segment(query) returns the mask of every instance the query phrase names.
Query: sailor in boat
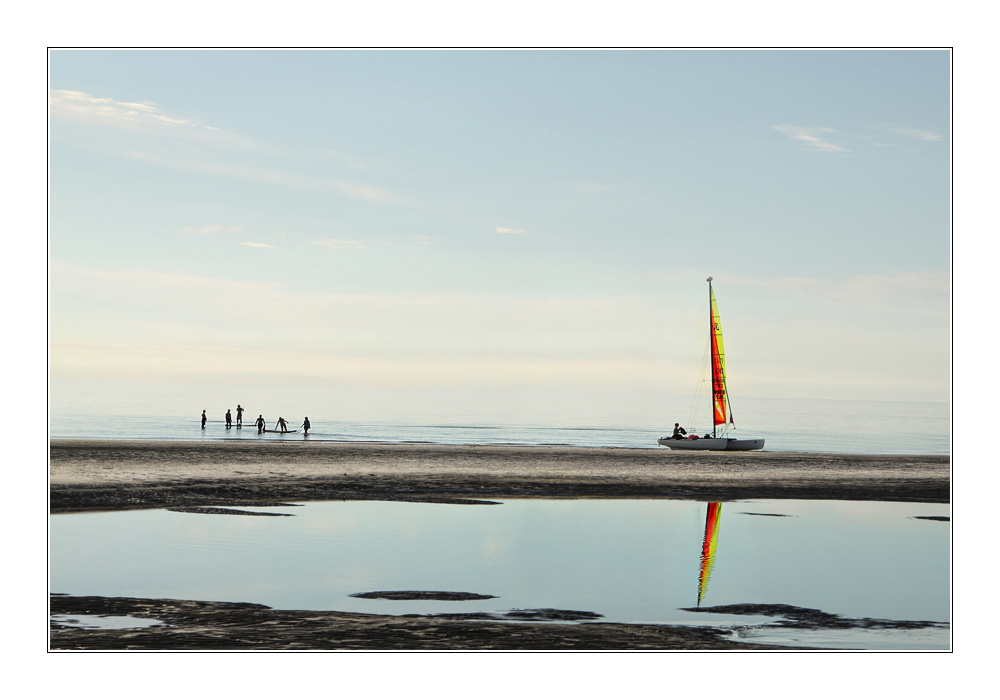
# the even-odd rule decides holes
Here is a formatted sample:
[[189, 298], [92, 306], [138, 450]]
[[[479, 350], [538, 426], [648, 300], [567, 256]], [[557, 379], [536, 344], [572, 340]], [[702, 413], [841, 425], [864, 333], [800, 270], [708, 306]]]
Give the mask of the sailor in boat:
[[672, 439], [679, 440], [684, 439], [684, 435], [688, 432], [676, 422], [673, 430]]

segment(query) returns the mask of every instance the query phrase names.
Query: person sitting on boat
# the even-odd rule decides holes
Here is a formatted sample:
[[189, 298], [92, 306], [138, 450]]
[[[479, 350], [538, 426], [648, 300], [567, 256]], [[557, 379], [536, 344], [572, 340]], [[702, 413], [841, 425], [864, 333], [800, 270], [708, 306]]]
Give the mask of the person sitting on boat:
[[282, 432], [287, 432], [287, 424], [285, 420], [281, 417], [279, 417], [276, 428]]
[[684, 439], [683, 436], [687, 434], [687, 431], [679, 425], [680, 424], [676, 422], [673, 430], [672, 439], [678, 439], [676, 440]]

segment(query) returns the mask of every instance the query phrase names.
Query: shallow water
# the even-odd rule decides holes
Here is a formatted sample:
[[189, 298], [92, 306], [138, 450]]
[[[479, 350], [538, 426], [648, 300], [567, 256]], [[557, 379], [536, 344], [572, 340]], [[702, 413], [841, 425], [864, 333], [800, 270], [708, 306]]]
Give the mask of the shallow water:
[[[686, 611], [681, 608], [703, 606], [755, 603], [795, 605], [850, 618], [950, 621], [950, 523], [915, 518], [950, 515], [948, 505], [833, 501], [750, 501], [725, 503], [719, 508], [711, 562], [705, 562], [707, 504], [687, 501], [647, 500], [531, 500], [507, 500], [500, 505], [456, 505], [386, 502], [315, 502], [296, 507], [245, 508], [256, 511], [289, 513], [297, 517], [271, 518], [185, 513], [157, 510], [61, 515], [51, 517], [51, 590], [74, 595], [128, 596], [260, 603], [281, 609], [335, 610], [386, 614], [472, 612], [546, 608], [597, 612], [603, 621], [726, 625], [748, 640], [780, 644], [879, 649], [947, 649], [949, 630], [814, 632], [761, 627], [775, 618]], [[350, 597], [352, 593], [390, 590], [460, 591], [500, 596], [490, 600], [452, 602], [369, 600]]]
[[[603, 446], [658, 449], [657, 438], [669, 434], [674, 421], [693, 432], [710, 432], [706, 412], [692, 412], [692, 396], [653, 396], [624, 392], [477, 392], [370, 389], [334, 390], [323, 387], [184, 385], [96, 382], [51, 382], [50, 436], [56, 438], [204, 440], [304, 440], [302, 433], [258, 435], [252, 423], [262, 413], [271, 429], [281, 414], [296, 429], [308, 415], [314, 428], [307, 439], [317, 441], [427, 442], [441, 444], [489, 444]], [[950, 449], [950, 408], [948, 403], [741, 398], [735, 407], [739, 429], [732, 437], [765, 438], [768, 451], [791, 451], [887, 454], [947, 454]], [[225, 410], [234, 412], [238, 402], [247, 409], [244, 429], [225, 429]], [[200, 410], [207, 410], [209, 421], [204, 431], [200, 426]]]
[[102, 615], [98, 616], [80, 615], [68, 615], [58, 614], [50, 616], [51, 621], [61, 625], [90, 629], [125, 629], [150, 627], [163, 624], [162, 621], [125, 615]]

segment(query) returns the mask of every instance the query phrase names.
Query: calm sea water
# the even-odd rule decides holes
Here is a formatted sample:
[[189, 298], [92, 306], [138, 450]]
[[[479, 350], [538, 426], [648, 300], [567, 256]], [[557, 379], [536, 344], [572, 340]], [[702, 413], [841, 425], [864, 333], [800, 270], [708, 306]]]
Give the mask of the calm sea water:
[[[744, 603], [787, 604], [849, 617], [950, 622], [950, 524], [921, 517], [950, 515], [949, 505], [864, 502], [768, 500], [721, 503], [713, 558], [707, 566], [703, 559], [708, 505], [686, 500], [506, 500], [500, 505], [453, 505], [388, 502], [312, 502], [301, 506], [244, 509], [291, 514], [295, 517], [254, 517], [171, 512], [155, 510], [57, 515], [50, 519], [51, 591], [70, 594], [254, 602], [280, 609], [333, 610], [383, 614], [485, 612], [545, 608], [596, 612], [609, 622], [700, 624], [731, 627], [735, 635], [763, 643], [873, 649], [948, 649], [951, 630], [940, 627], [911, 631], [887, 630], [805, 631], [774, 628], [775, 619], [688, 611], [681, 608], [704, 607]], [[457, 591], [499, 596], [489, 600], [455, 602], [367, 600], [350, 597], [354, 593], [390, 590]]]
[[[697, 402], [690, 396], [660, 396], [644, 391], [534, 391], [522, 389], [471, 391], [422, 389], [350, 388], [75, 382], [52, 382], [50, 390], [50, 437], [118, 439], [371, 441], [390, 443], [488, 444], [606, 446], [658, 449], [657, 438], [670, 434], [674, 421], [699, 434], [710, 430], [707, 408], [699, 411]], [[950, 404], [943, 402], [905, 402], [745, 398], [733, 400], [738, 429], [731, 437], [766, 438], [765, 450], [849, 453], [904, 454], [948, 454], [950, 450]], [[262, 414], [271, 429], [280, 415], [297, 429], [307, 415], [313, 427], [309, 435], [258, 435], [251, 425]], [[237, 403], [246, 408], [243, 430], [225, 429], [224, 416], [228, 408], [235, 417]], [[206, 409], [209, 421], [204, 431], [200, 427], [201, 411]]]

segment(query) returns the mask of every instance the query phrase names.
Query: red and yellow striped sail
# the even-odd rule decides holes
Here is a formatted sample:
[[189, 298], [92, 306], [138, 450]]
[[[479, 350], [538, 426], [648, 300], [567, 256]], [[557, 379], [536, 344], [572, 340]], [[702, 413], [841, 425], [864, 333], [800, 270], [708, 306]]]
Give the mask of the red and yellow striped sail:
[[714, 425], [727, 424], [727, 410], [728, 402], [725, 377], [725, 359], [721, 326], [715, 297], [710, 284], [711, 348], [712, 385], [714, 412]]
[[709, 580], [714, 563], [717, 544], [719, 527], [721, 516], [721, 502], [708, 503], [704, 540], [703, 544], [699, 582], [698, 601], [698, 607], [707, 591]]

